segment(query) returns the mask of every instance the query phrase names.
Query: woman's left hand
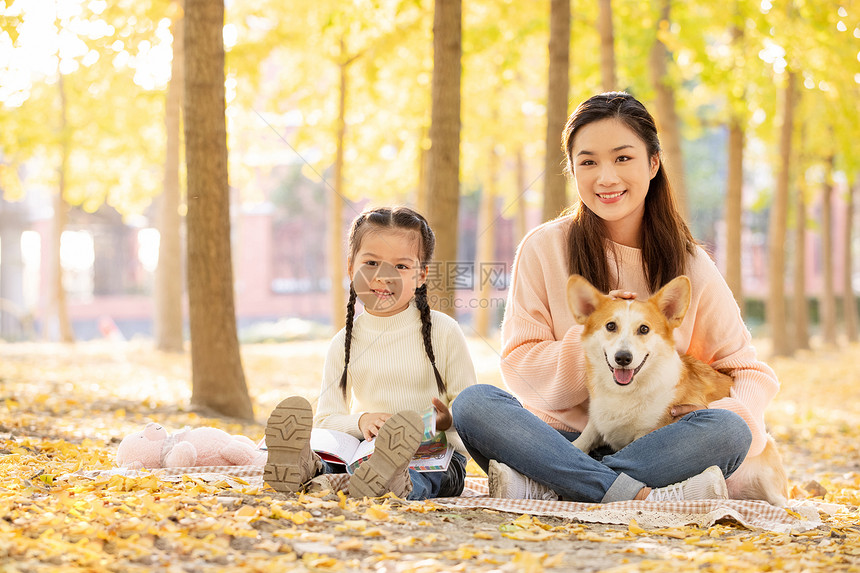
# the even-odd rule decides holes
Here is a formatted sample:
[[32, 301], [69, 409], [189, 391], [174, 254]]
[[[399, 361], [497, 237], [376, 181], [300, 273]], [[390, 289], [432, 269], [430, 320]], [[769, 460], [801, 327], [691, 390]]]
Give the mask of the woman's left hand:
[[433, 398], [432, 402], [437, 412], [436, 417], [436, 431], [444, 431], [449, 429], [452, 425], [453, 419], [449, 409], [442, 401], [437, 398]]

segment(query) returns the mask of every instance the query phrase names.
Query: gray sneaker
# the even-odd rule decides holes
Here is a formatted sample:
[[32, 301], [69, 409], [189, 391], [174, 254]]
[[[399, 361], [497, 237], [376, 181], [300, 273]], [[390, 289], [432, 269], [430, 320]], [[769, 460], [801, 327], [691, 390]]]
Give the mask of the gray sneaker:
[[412, 490], [412, 484], [408, 471], [408, 466], [421, 441], [424, 430], [423, 418], [415, 411], [401, 411], [390, 417], [383, 425], [375, 440], [375, 446], [372, 455], [356, 469], [349, 481], [349, 497], [377, 497], [390, 492], [404, 499]]
[[676, 484], [671, 484], [662, 488], [655, 488], [646, 496], [646, 501], [676, 501], [710, 499], [728, 499], [729, 497], [725, 479], [722, 472], [718, 466], [711, 466], [701, 473]]
[[268, 456], [264, 471], [264, 481], [276, 490], [285, 493], [295, 493], [322, 468], [322, 463], [318, 455], [311, 450], [310, 441], [313, 419], [312, 407], [304, 397], [294, 396], [285, 399], [278, 404], [268, 418], [265, 435]]
[[489, 496], [493, 498], [520, 499], [559, 500], [558, 494], [548, 487], [521, 474], [503, 463], [493, 460], [489, 460], [488, 476]]

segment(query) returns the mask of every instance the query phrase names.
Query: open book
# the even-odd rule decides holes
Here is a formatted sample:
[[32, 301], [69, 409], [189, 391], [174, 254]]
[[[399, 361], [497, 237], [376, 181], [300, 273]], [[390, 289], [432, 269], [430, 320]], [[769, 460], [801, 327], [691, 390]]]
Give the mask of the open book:
[[[349, 434], [340, 431], [317, 428], [313, 428], [310, 440], [311, 447], [322, 459], [331, 464], [340, 464], [345, 466], [348, 473], [352, 474], [358, 466], [372, 455], [375, 440], [360, 440]], [[435, 430], [435, 411], [432, 407], [422, 414], [425, 430], [421, 442], [409, 465], [410, 469], [425, 472], [446, 470], [453, 455], [454, 449], [447, 441], [446, 434]]]

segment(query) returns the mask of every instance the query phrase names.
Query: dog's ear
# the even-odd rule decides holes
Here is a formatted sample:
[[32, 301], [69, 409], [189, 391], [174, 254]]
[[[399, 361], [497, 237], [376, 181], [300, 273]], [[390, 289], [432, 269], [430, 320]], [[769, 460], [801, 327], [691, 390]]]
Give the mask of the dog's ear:
[[581, 276], [574, 274], [569, 277], [567, 285], [567, 297], [569, 307], [577, 323], [584, 324], [600, 303], [603, 296], [596, 288], [592, 286], [588, 280]]
[[655, 294], [652, 298], [662, 313], [668, 320], [673, 329], [680, 325], [689, 307], [691, 299], [691, 284], [689, 279], [682, 275], [677, 277], [668, 283]]

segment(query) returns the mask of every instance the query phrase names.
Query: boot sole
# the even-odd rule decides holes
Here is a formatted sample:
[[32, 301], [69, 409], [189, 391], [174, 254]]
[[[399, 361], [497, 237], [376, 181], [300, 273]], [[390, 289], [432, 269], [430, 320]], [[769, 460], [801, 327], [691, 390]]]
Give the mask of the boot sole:
[[269, 416], [266, 427], [265, 436], [268, 453], [267, 462], [264, 469], [264, 481], [277, 491], [287, 493], [295, 493], [311, 476], [305, 476], [301, 464], [301, 453], [310, 439], [313, 421], [312, 409], [308, 401], [302, 397], [294, 396], [286, 399], [279, 403]]
[[376, 438], [376, 443], [373, 453], [369, 459], [359, 466], [349, 480], [350, 497], [378, 497], [389, 492], [388, 484], [395, 475], [407, 466], [420, 443], [424, 428], [423, 421], [420, 415], [412, 411], [404, 411], [396, 414], [385, 422]]

